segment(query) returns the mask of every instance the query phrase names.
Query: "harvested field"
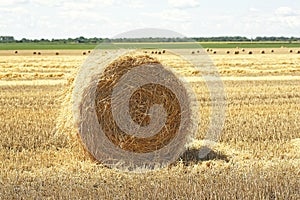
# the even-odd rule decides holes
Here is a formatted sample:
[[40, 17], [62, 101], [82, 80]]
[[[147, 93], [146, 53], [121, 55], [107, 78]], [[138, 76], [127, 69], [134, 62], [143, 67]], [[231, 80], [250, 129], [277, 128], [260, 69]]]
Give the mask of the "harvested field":
[[[14, 51], [0, 51], [0, 160], [0, 199], [82, 198], [111, 199], [215, 199], [216, 197], [228, 199], [299, 199], [300, 155], [300, 56], [295, 49], [291, 54], [287, 48], [274, 49], [274, 54], [267, 50], [264, 55], [260, 53], [261, 49], [249, 49], [245, 48], [245, 52], [226, 54], [227, 50], [234, 53], [235, 49], [222, 50], [210, 55], [223, 79], [227, 98], [226, 120], [220, 141], [207, 157], [200, 159], [196, 156], [201, 146], [208, 127], [211, 104], [205, 82], [195, 79], [197, 72], [185, 63], [179, 63], [168, 51], [164, 54], [148, 54], [155, 57], [163, 64], [172, 66], [189, 81], [196, 92], [199, 102], [200, 124], [195, 140], [181, 158], [171, 165], [160, 170], [143, 173], [125, 173], [110, 169], [90, 158], [78, 139], [69, 134], [73, 130], [70, 123], [64, 126], [62, 134], [57, 134], [57, 124], [64, 100], [61, 95], [69, 88], [70, 75], [77, 71], [87, 56], [83, 56], [81, 51], [59, 51], [59, 55], [55, 55], [55, 51], [41, 51], [41, 55], [34, 55], [30, 52], [19, 50], [17, 55]], [[191, 58], [202, 55], [196, 53], [192, 55], [190, 50], [182, 50], [182, 54]], [[250, 50], [253, 54], [249, 55]]]

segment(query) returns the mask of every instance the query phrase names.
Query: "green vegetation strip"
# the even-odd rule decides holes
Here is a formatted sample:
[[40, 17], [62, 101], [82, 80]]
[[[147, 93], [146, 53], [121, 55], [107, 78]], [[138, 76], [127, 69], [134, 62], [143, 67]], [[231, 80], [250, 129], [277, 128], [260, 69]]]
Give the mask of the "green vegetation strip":
[[204, 43], [127, 43], [105, 44], [101, 44], [97, 47], [97, 44], [72, 44], [52, 43], [0, 43], [0, 50], [81, 50], [94, 49], [95, 47], [102, 49], [107, 49], [126, 48], [130, 49], [134, 48], [143, 49], [193, 49], [200, 48], [200, 44], [204, 48], [237, 48], [235, 47], [244, 48], [278, 48], [282, 47], [293, 48], [300, 48], [300, 43], [283, 43], [277, 42], [271, 43], [273, 42], [263, 43], [252, 43], [248, 42], [238, 43], [229, 42], [229, 43], [220, 42]]

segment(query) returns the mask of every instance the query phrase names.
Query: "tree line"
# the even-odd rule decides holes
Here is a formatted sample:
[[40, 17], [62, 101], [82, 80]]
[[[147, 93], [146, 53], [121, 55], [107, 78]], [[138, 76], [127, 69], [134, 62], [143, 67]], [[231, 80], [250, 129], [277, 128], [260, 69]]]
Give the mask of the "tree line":
[[153, 37], [145, 38], [116, 38], [118, 39], [99, 38], [95, 37], [91, 38], [86, 38], [82, 36], [81, 37], [64, 39], [28, 39], [24, 38], [17, 40], [12, 36], [0, 36], [0, 43], [63, 43], [67, 44], [73, 43], [77, 43], [96, 44], [106, 42], [190, 42], [195, 42], [193, 41], [202, 42], [274, 42], [278, 41], [285, 42], [300, 42], [300, 37], [260, 37], [250, 38], [238, 36], [233, 36], [211, 37], [204, 37], [182, 38], [151, 38]]

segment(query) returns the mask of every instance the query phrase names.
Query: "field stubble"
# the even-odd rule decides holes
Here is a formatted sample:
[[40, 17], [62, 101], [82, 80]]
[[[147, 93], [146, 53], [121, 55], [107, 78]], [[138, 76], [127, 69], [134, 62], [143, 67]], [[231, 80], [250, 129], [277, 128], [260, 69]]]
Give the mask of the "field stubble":
[[[162, 199], [212, 199], [219, 198], [234, 199], [299, 199], [300, 131], [300, 79], [272, 80], [267, 78], [260, 80], [234, 80], [234, 77], [248, 77], [300, 76], [300, 55], [282, 54], [278, 55], [211, 55], [222, 76], [229, 76], [233, 79], [224, 81], [227, 98], [227, 106], [225, 126], [220, 141], [206, 158], [200, 160], [195, 156], [201, 145], [209, 123], [210, 108], [211, 104], [205, 83], [200, 81], [191, 83], [196, 90], [200, 105], [199, 111], [201, 119], [195, 141], [182, 157], [174, 164], [162, 170], [139, 174], [117, 172], [93, 161], [84, 150], [77, 139], [64, 135], [55, 135], [56, 120], [61, 108], [61, 94], [68, 88], [67, 77], [84, 62], [85, 56], [19, 56], [1, 57], [0, 70], [0, 137], [0, 199], [31, 198], [80, 198], [135, 199], [139, 198]], [[159, 59], [164, 60], [185, 76], [194, 76], [193, 71], [176, 63], [166, 55], [160, 55]]]

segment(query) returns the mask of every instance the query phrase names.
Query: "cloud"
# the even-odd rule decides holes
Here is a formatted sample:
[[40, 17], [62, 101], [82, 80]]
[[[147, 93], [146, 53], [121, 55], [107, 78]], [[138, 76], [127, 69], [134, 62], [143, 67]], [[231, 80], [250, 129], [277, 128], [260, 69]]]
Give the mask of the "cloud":
[[62, 10], [67, 11], [87, 11], [95, 7], [95, 5], [87, 2], [64, 2], [61, 7]]
[[256, 8], [251, 7], [250, 9], [249, 7], [249, 11], [252, 12], [259, 12], [260, 10]]
[[194, 8], [200, 6], [200, 2], [197, 0], [168, 0], [168, 4], [173, 7], [176, 8]]
[[145, 6], [144, 2], [140, 0], [128, 0], [124, 2], [126, 3], [124, 4], [126, 4], [131, 8], [144, 8]]
[[280, 7], [275, 10], [275, 14], [281, 16], [292, 16], [297, 14], [297, 12], [291, 8], [289, 7]]
[[57, 7], [62, 6], [64, 2], [67, 2], [63, 0], [30, 0], [31, 3], [35, 5], [41, 6], [52, 7]]
[[0, 5], [1, 7], [6, 6], [10, 6], [14, 5], [17, 6], [21, 4], [25, 4], [29, 2], [29, 0], [0, 0]]
[[298, 34], [300, 30], [300, 10], [289, 8], [291, 7], [280, 7], [269, 12], [264, 12], [263, 10], [259, 10], [254, 12], [250, 12], [241, 17], [240, 23], [236, 26], [241, 30], [242, 30], [244, 35], [261, 35], [259, 36], [267, 35], [280, 36], [285, 35], [289, 36]]
[[[7, 17], [11, 15], [15, 17], [16, 16], [23, 16], [30, 13], [29, 10], [26, 9], [21, 7], [16, 7], [12, 8], [0, 8], [0, 16], [2, 15], [6, 15]], [[3, 18], [5, 18], [4, 16]]]
[[189, 22], [191, 18], [189, 14], [185, 11], [177, 9], [167, 9], [160, 12], [154, 13], [142, 13], [146, 16], [150, 17], [154, 17], [158, 19], [159, 20], [164, 20], [176, 22]]
[[300, 10], [293, 9], [289, 7], [281, 7], [275, 10], [275, 15], [270, 19], [274, 22], [279, 21], [277, 22], [281, 23], [281, 26], [285, 27], [296, 28], [300, 28]]

